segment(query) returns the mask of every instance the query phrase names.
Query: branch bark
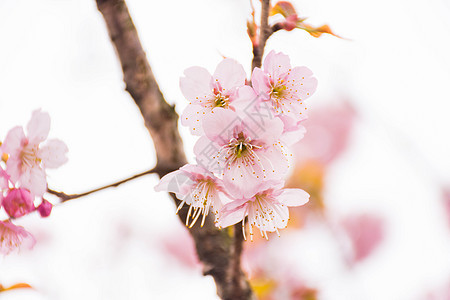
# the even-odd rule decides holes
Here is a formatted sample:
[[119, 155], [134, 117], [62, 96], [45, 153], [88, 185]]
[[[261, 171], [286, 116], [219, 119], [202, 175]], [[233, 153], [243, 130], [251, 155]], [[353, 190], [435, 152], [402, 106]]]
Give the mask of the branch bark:
[[[157, 158], [158, 175], [162, 176], [173, 170], [177, 169], [187, 162], [183, 149], [182, 141], [178, 131], [177, 124], [178, 116], [173, 107], [166, 102], [160, 90], [150, 67], [124, 0], [96, 0], [98, 8], [105, 20], [110, 37], [118, 55], [122, 68], [127, 90], [140, 110], [148, 130], [154, 142]], [[223, 299], [230, 300], [240, 300], [255, 299], [248, 281], [240, 266], [240, 257], [242, 250], [242, 236], [230, 235], [227, 229], [220, 230], [215, 227], [213, 217], [209, 214], [203, 227], [195, 226], [189, 230], [195, 242], [198, 256], [203, 265], [203, 275], [212, 275], [216, 283], [218, 295]], [[184, 206], [178, 213], [181, 220], [186, 220], [188, 207]], [[172, 194], [173, 201], [180, 201]]]
[[261, 67], [263, 54], [264, 54], [264, 49], [267, 41], [269, 37], [273, 34], [274, 30], [268, 25], [268, 21], [270, 8], [270, 0], [261, 0], [261, 17], [259, 35], [259, 41], [257, 45], [253, 45], [253, 50], [252, 71], [256, 67]]

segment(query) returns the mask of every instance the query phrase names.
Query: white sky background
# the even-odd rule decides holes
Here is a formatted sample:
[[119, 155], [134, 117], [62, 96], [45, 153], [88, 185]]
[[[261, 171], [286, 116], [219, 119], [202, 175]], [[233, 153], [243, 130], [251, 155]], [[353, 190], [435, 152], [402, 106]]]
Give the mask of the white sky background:
[[[309, 16], [313, 25], [329, 24], [335, 32], [351, 41], [325, 36], [316, 40], [300, 30], [276, 33], [268, 42], [267, 51], [274, 49], [290, 55], [292, 64], [308, 66], [319, 80], [319, 89], [309, 101], [311, 109], [329, 104], [342, 96], [347, 96], [360, 114], [351, 147], [332, 169], [326, 190], [329, 207], [337, 216], [365, 210], [378, 212], [387, 219], [389, 232], [385, 242], [376, 253], [352, 273], [344, 273], [341, 266], [327, 260], [332, 254], [328, 240], [310, 232], [302, 233], [299, 244], [292, 245], [305, 276], [323, 290], [322, 299], [417, 299], [427, 291], [445, 284], [450, 279], [450, 241], [440, 200], [440, 184], [450, 184], [450, 121], [448, 117], [450, 94], [450, 3], [444, 0], [419, 1], [383, 0], [374, 2], [353, 0], [294, 1], [300, 15]], [[120, 67], [94, 0], [0, 0], [0, 141], [11, 127], [26, 124], [35, 108], [41, 108], [50, 113], [52, 120], [51, 136], [64, 140], [69, 147], [69, 162], [63, 167], [50, 173], [49, 186], [67, 193], [78, 193], [124, 178], [152, 167], [155, 162], [153, 147], [138, 110], [124, 89]], [[175, 208], [166, 195], [153, 193], [156, 177], [148, 176], [122, 186], [68, 203], [54, 209], [50, 218], [44, 220], [32, 215], [16, 221], [37, 236], [38, 243], [33, 251], [25, 251], [0, 259], [0, 283], [6, 286], [22, 281], [35, 286], [39, 292], [19, 291], [2, 294], [2, 299], [215, 299], [215, 288], [211, 278], [202, 277], [199, 271], [185, 270], [160, 252], [157, 240], [181, 226], [174, 214]], [[187, 105], [177, 85], [183, 70], [195, 64], [213, 71], [223, 55], [237, 59], [249, 74], [251, 62], [251, 45], [246, 33], [245, 23], [250, 11], [249, 1], [225, 0], [159, 1], [129, 0], [128, 4], [153, 70], [163, 92], [170, 103], [176, 103], [178, 113]], [[186, 150], [191, 160], [194, 141], [182, 127]]]

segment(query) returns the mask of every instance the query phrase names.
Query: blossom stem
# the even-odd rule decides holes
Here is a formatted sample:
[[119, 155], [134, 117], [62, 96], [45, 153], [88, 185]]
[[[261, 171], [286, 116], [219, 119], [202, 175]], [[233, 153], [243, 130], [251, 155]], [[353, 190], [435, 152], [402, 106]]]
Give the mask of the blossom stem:
[[83, 197], [91, 194], [97, 192], [101, 191], [105, 189], [113, 187], [117, 187], [122, 184], [149, 174], [159, 173], [161, 172], [160, 168], [156, 167], [141, 173], [132, 176], [105, 186], [100, 187], [86, 192], [78, 194], [67, 194], [63, 192], [59, 192], [49, 188], [48, 187], [47, 192], [56, 196], [60, 198], [62, 202], [66, 202], [66, 201]]

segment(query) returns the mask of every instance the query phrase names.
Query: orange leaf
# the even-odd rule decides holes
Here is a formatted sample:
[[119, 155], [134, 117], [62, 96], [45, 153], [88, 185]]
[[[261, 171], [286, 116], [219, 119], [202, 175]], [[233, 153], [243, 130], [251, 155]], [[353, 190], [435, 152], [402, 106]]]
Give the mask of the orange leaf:
[[32, 290], [32, 286], [28, 285], [30, 284], [22, 283], [18, 283], [6, 288], [1, 285], [0, 283], [0, 292], [8, 291], [10, 290], [24, 288], [31, 288]]
[[291, 3], [286, 1], [280, 1], [274, 5], [270, 10], [269, 15], [272, 16], [278, 14], [278, 13], [282, 15], [286, 18], [292, 15], [297, 14], [295, 9]]
[[303, 23], [299, 23], [297, 26], [297, 27], [306, 31], [312, 36], [317, 38], [324, 34], [324, 33], [332, 35], [339, 38], [343, 38], [339, 36], [338, 35], [334, 34], [328, 25], [323, 25], [319, 27], [314, 27], [310, 25]]

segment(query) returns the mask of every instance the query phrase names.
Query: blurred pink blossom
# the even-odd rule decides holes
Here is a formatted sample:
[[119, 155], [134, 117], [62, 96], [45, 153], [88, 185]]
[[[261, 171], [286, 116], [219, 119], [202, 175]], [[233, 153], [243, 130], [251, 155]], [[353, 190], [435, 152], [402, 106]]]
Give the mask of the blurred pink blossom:
[[369, 256], [378, 245], [380, 244], [384, 237], [384, 224], [382, 219], [376, 216], [368, 214], [360, 214], [358, 215], [353, 215], [349, 216], [342, 221], [342, 226], [346, 234], [350, 241], [352, 251], [351, 262], [355, 263], [361, 261]]
[[13, 251], [18, 250], [22, 246], [27, 248], [31, 248], [35, 245], [35, 240], [33, 236], [22, 227], [14, 225], [9, 221], [0, 221], [0, 254], [6, 255]]
[[18, 189], [12, 189], [8, 191], [2, 202], [2, 205], [8, 215], [13, 218], [17, 218], [25, 215], [35, 210], [34, 202], [34, 198], [28, 190], [23, 188]]
[[447, 187], [442, 190], [443, 198], [443, 203], [444, 207], [448, 222], [448, 223], [450, 227], [450, 188], [448, 187]]
[[164, 236], [160, 243], [158, 243], [164, 252], [166, 254], [174, 258], [181, 264], [188, 268], [194, 269], [197, 268], [201, 268], [201, 265], [199, 261], [197, 256], [194, 242], [192, 238], [186, 230], [182, 228], [178, 228], [176, 231]]
[[16, 126], [9, 131], [2, 146], [2, 150], [10, 155], [7, 161], [7, 172], [11, 177], [13, 183], [20, 183], [20, 186], [29, 189], [32, 194], [37, 196], [41, 196], [45, 193], [47, 186], [45, 168], [57, 168], [67, 161], [66, 153], [68, 150], [64, 142], [57, 139], [48, 140], [46, 144], [41, 147], [40, 144], [46, 140], [50, 129], [50, 118], [48, 114], [37, 110], [33, 112], [32, 117], [27, 126], [28, 135], [26, 136], [21, 126]]
[[353, 126], [356, 115], [354, 110], [349, 103], [345, 103], [339, 105], [323, 108], [309, 113], [309, 118], [302, 124], [309, 129], [302, 141], [294, 146], [294, 152], [299, 154], [297, 156], [297, 162], [302, 163], [311, 160], [317, 161], [324, 165], [328, 164], [336, 158], [347, 146], [351, 130]]

